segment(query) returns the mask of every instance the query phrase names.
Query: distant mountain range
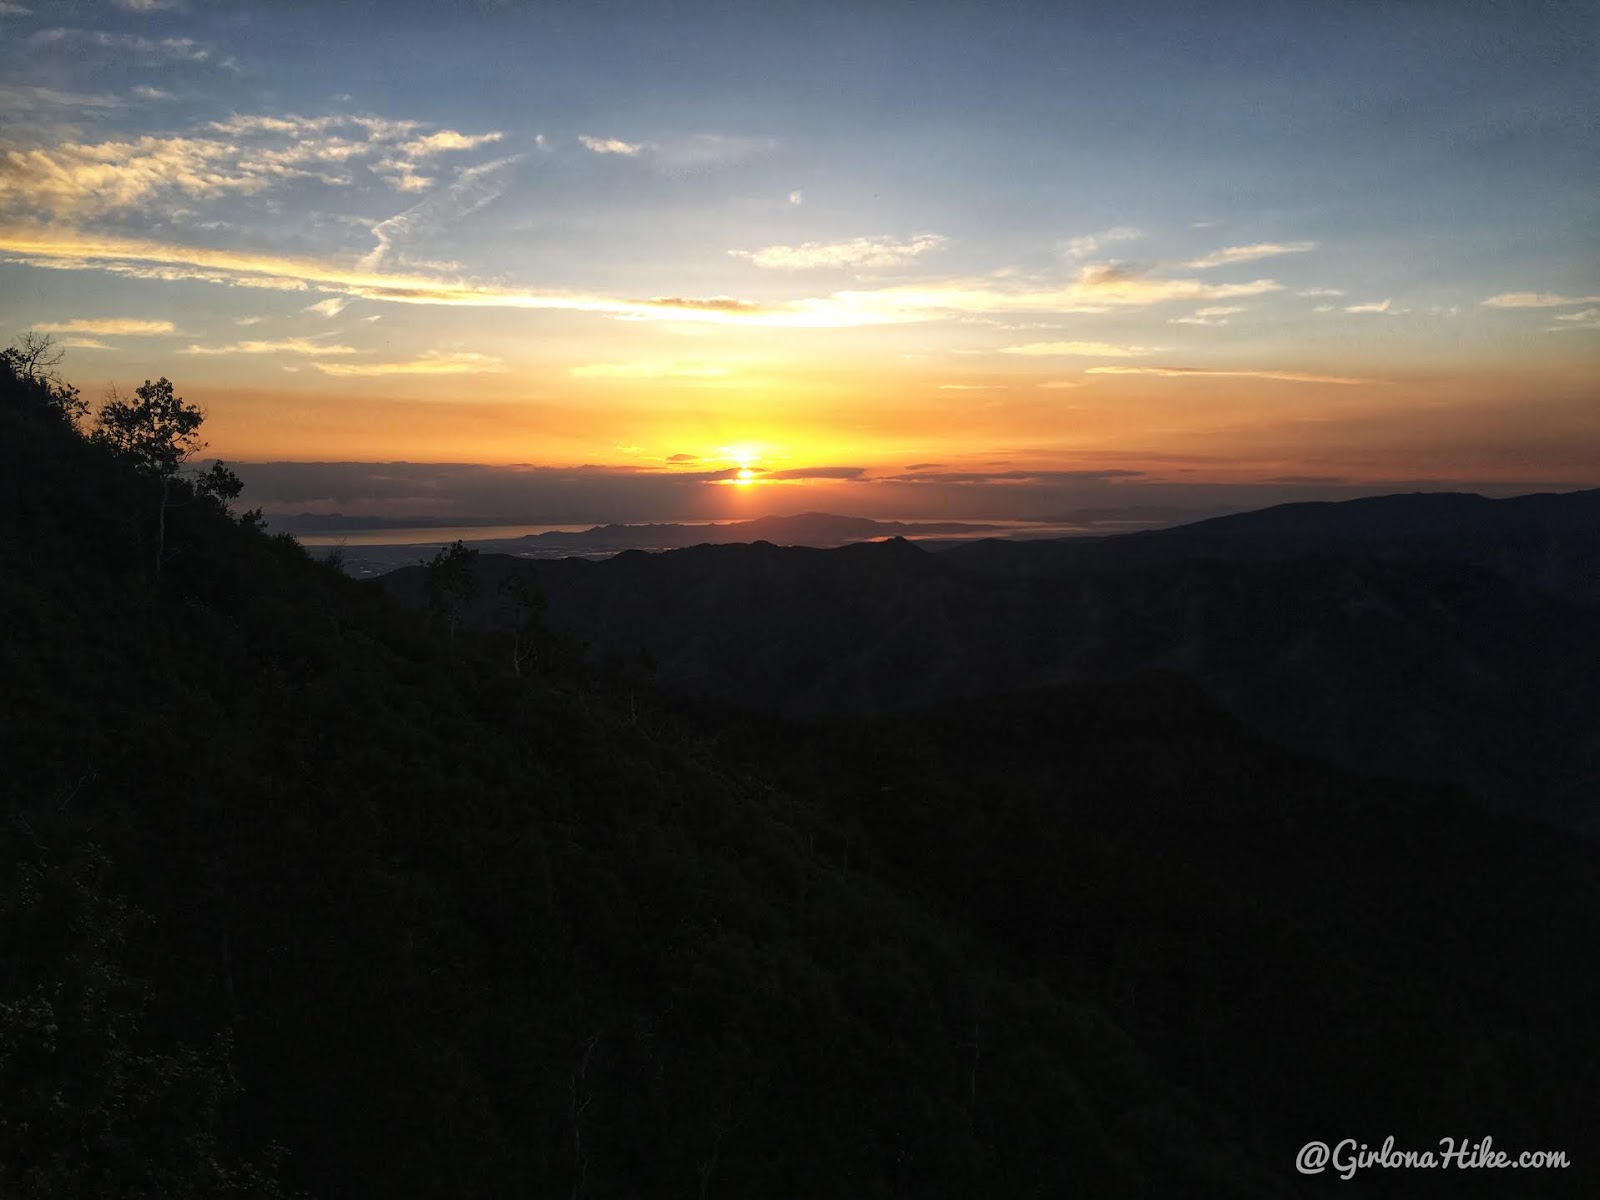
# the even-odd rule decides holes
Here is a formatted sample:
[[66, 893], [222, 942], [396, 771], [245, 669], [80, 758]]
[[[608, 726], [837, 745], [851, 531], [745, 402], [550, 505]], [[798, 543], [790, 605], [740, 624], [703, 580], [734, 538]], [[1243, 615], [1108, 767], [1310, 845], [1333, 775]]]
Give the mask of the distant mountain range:
[[[1152, 533], [1025, 542], [984, 540], [930, 552], [902, 539], [825, 551], [768, 544], [706, 545], [666, 554], [624, 553], [602, 563], [571, 559], [536, 563], [552, 623], [604, 655], [648, 654], [671, 689], [757, 709], [800, 715], [886, 713], [1040, 686], [1121, 679], [1152, 670], [1178, 671], [1195, 679], [1239, 716], [1275, 739], [1364, 770], [1456, 780], [1498, 806], [1600, 830], [1600, 541], [1600, 491], [1503, 499], [1427, 494], [1274, 508]], [[496, 584], [519, 560], [485, 554], [477, 621], [494, 624]], [[384, 576], [385, 587], [416, 604], [423, 595], [423, 572], [414, 568]]]

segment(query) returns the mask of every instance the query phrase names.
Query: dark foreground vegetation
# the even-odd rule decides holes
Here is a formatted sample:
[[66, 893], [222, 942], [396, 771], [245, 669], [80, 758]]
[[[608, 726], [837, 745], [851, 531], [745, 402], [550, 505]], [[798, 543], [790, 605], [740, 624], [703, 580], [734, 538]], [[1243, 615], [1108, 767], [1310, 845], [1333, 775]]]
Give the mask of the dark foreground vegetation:
[[[187, 453], [165, 458], [132, 439], [79, 434], [85, 414], [44, 365], [13, 354], [0, 377], [0, 754], [0, 1195], [7, 1197], [950, 1197], [1594, 1194], [1593, 1115], [1600, 1110], [1600, 872], [1590, 843], [1475, 808], [1450, 792], [1359, 777], [1263, 743], [1181, 676], [1031, 693], [892, 717], [800, 723], [664, 701], [631, 664], [588, 662], [543, 628], [537, 592], [507, 591], [503, 633], [476, 632], [459, 619], [477, 584], [469, 561], [436, 563], [430, 613], [419, 615], [228, 511], [230, 473], [185, 474], [196, 431], [170, 386], [148, 385], [128, 400], [127, 429], [188, 427]], [[1402, 1149], [1490, 1135], [1500, 1149], [1565, 1149], [1575, 1165], [1560, 1173], [1368, 1170], [1349, 1183], [1294, 1173], [1301, 1143], [1393, 1137]]]

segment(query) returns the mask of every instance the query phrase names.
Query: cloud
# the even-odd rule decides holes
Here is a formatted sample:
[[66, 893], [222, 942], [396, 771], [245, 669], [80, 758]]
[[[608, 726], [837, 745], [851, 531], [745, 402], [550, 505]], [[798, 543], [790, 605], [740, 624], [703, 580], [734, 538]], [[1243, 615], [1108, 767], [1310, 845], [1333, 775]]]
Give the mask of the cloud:
[[619, 155], [633, 157], [642, 153], [648, 146], [644, 143], [630, 143], [614, 138], [599, 138], [586, 135], [579, 135], [579, 142], [593, 153]]
[[1499, 294], [1486, 299], [1481, 302], [1483, 306], [1499, 308], [1536, 308], [1572, 306], [1600, 302], [1600, 295], [1578, 296], [1566, 296], [1549, 293], [1516, 292]]
[[[30, 113], [59, 108], [114, 109], [124, 106], [123, 98], [110, 95], [67, 92], [41, 86], [0, 84], [0, 107], [12, 114]], [[4, 15], [4, 9], [0, 7], [0, 15]]]
[[[0, 157], [0, 209], [16, 212], [45, 212], [57, 219], [91, 217], [125, 209], [146, 209], [154, 202], [178, 195], [187, 202], [233, 195], [254, 195], [291, 180], [314, 179], [333, 187], [354, 183], [352, 168], [360, 163], [398, 188], [426, 186], [432, 181], [417, 175], [415, 159], [496, 140], [498, 133], [469, 136], [448, 129], [416, 138], [417, 124], [381, 118], [339, 115], [316, 117], [235, 114], [226, 120], [210, 122], [192, 135], [143, 136], [136, 139], [8, 149]], [[410, 149], [421, 149], [409, 159], [397, 157]]]
[[76, 319], [69, 322], [36, 324], [33, 328], [41, 332], [52, 333], [69, 333], [111, 336], [167, 335], [177, 332], [170, 321], [126, 318], [102, 318], [98, 319]]
[[1204, 326], [1223, 326], [1229, 323], [1228, 317], [1246, 311], [1245, 306], [1207, 306], [1197, 310], [1191, 315], [1169, 319], [1168, 323]]
[[1003, 389], [1006, 385], [1000, 384], [979, 384], [957, 383], [938, 384], [938, 390], [965, 391], [983, 391]]
[[174, 10], [180, 7], [180, 0], [112, 0], [114, 6], [126, 11], [138, 13], [145, 13]]
[[260, 323], [268, 319], [266, 316], [258, 315], [250, 316], [235, 318], [233, 323], [240, 326], [252, 326]]
[[464, 169], [449, 188], [396, 215], [374, 225], [370, 231], [378, 244], [359, 264], [365, 270], [375, 270], [395, 247], [396, 243], [404, 243], [434, 232], [447, 225], [481, 209], [499, 198], [509, 185], [505, 177], [509, 168], [521, 160], [520, 154]]
[[765, 472], [762, 476], [762, 481], [774, 481], [812, 479], [850, 480], [861, 479], [867, 475], [867, 468], [858, 467], [823, 466], [815, 467], [794, 468]]
[[349, 303], [348, 298], [340, 297], [333, 297], [305, 307], [302, 311], [317, 313], [325, 317], [331, 318], [338, 315]]
[[761, 311], [762, 306], [757, 303], [726, 296], [715, 296], [702, 298], [670, 297], [653, 297], [643, 303], [653, 306], [682, 310], [734, 313], [748, 312], [752, 313]]
[[446, 152], [469, 150], [501, 140], [503, 133], [494, 131], [480, 135], [465, 135], [453, 130], [445, 129], [402, 144], [399, 148], [407, 154], [423, 157]]
[[1098, 252], [1107, 244], [1137, 239], [1144, 236], [1140, 230], [1124, 226], [1117, 226], [1097, 233], [1070, 238], [1062, 245], [1062, 251], [1069, 259], [1079, 259], [1086, 258]]
[[1002, 290], [991, 281], [834, 292], [830, 295], [763, 304], [727, 298], [658, 297], [647, 299], [567, 292], [535, 291], [411, 273], [387, 273], [310, 258], [198, 247], [49, 226], [0, 222], [0, 260], [57, 270], [98, 270], [139, 278], [206, 281], [229, 286], [304, 292], [312, 288], [382, 302], [438, 306], [583, 312], [634, 320], [661, 320], [775, 328], [836, 328], [924, 321], [977, 312], [1083, 312], [1147, 306], [1173, 299], [1228, 299], [1281, 290], [1272, 280], [1210, 286], [1195, 280], [1149, 279], [1103, 268], [1086, 268], [1077, 282], [1052, 291]]
[[772, 150], [777, 144], [773, 139], [736, 136], [712, 133], [704, 133], [657, 144], [646, 144], [643, 148], [651, 153], [654, 160], [660, 167], [670, 172], [688, 172], [735, 163]]
[[60, 46], [71, 50], [91, 46], [112, 51], [120, 57], [133, 57], [148, 65], [174, 62], [201, 63], [211, 59], [213, 53], [210, 47], [186, 37], [150, 38], [139, 35], [57, 27], [38, 31], [28, 40], [37, 48]]
[[1036, 385], [1040, 388], [1047, 389], [1057, 389], [1061, 390], [1078, 388], [1084, 386], [1083, 381], [1061, 380], [1044, 381]]
[[684, 363], [629, 363], [625, 364], [595, 364], [572, 367], [569, 373], [574, 378], [586, 379], [609, 378], [636, 379], [693, 378], [724, 377], [735, 373], [723, 365]]
[[62, 340], [62, 346], [78, 349], [109, 350], [113, 348], [94, 338], [69, 337]]
[[686, 453], [679, 453], [669, 456], [665, 461], [673, 463], [687, 463], [699, 461], [699, 457], [695, 455]]
[[211, 347], [192, 344], [183, 350], [184, 354], [207, 355], [289, 353], [310, 356], [345, 355], [357, 353], [354, 347], [324, 343], [305, 338], [293, 337], [270, 341], [246, 341]]
[[887, 236], [856, 238], [839, 242], [809, 242], [797, 246], [775, 245], [752, 251], [729, 250], [731, 256], [744, 259], [759, 267], [778, 270], [837, 269], [879, 269], [905, 265], [924, 255], [940, 250], [947, 244], [947, 238], [926, 232], [901, 241]]
[[825, 327], [869, 323], [876, 318], [854, 314], [830, 301], [812, 301], [770, 308], [726, 297], [637, 299], [572, 293], [533, 292], [416, 275], [379, 273], [311, 259], [177, 245], [60, 228], [0, 224], [0, 259], [46, 269], [102, 270], [138, 278], [205, 281], [230, 286], [305, 292], [312, 287], [373, 300], [404, 304], [584, 312], [634, 319], [653, 319], [724, 324], [744, 323], [782, 327]]
[[1381, 301], [1369, 302], [1346, 306], [1344, 311], [1350, 313], [1388, 313], [1392, 302], [1387, 298]]
[[879, 477], [876, 481], [883, 483], [950, 484], [974, 485], [989, 484], [1023, 485], [1042, 484], [1056, 486], [1103, 482], [1110, 480], [1141, 478], [1146, 474], [1142, 471], [1117, 469], [1101, 470], [1015, 470], [978, 472], [922, 471], [910, 467], [905, 474]]
[[1317, 248], [1318, 243], [1310, 241], [1287, 243], [1261, 243], [1223, 248], [1185, 263], [1191, 269], [1208, 269], [1221, 266], [1254, 261], [1265, 258], [1288, 254], [1309, 252]]
[[1098, 313], [1120, 308], [1146, 307], [1174, 300], [1223, 300], [1254, 296], [1281, 290], [1279, 283], [1266, 279], [1234, 284], [1209, 284], [1193, 279], [1161, 279], [1138, 274], [1120, 266], [1084, 266], [1074, 283], [1055, 289], [1011, 290], [997, 287], [990, 281], [885, 288], [870, 292], [845, 291], [834, 296], [863, 312], [881, 314], [886, 319], [909, 320], [925, 319], [928, 313]]
[[1031, 356], [1131, 357], [1160, 352], [1162, 348], [1113, 344], [1100, 342], [1065, 341], [1061, 342], [1040, 342], [1002, 348], [1000, 353]]
[[788, 194], [788, 203], [792, 206], [800, 206], [804, 204], [805, 196], [802, 190], [797, 189], [792, 191]]
[[418, 358], [399, 362], [354, 364], [313, 362], [313, 366], [324, 374], [351, 377], [370, 377], [407, 374], [432, 375], [503, 373], [508, 369], [499, 358], [475, 353], [454, 353], [430, 352]]
[[400, 144], [393, 153], [381, 158], [374, 164], [373, 169], [399, 191], [422, 191], [432, 186], [436, 178], [419, 173], [419, 161], [441, 153], [469, 150], [501, 140], [503, 135], [497, 131], [479, 135], [465, 135], [453, 130], [446, 129]]
[[32, 10], [24, 5], [6, 0], [0, 0], [0, 16], [14, 15], [19, 16], [31, 15]]
[[1152, 366], [1142, 367], [1103, 366], [1087, 368], [1087, 374], [1143, 375], [1172, 378], [1241, 377], [1296, 382], [1339, 385], [1362, 385], [1378, 383], [1382, 381], [1367, 378], [1328, 376], [1301, 372], [1266, 370], [1247, 370]]
[[1345, 294], [1343, 289], [1327, 287], [1316, 287], [1297, 291], [1296, 295], [1300, 297], [1339, 297]]
[[1600, 330], [1600, 308], [1591, 308], [1575, 313], [1557, 315], [1554, 319], [1565, 324], [1547, 327], [1549, 331], [1558, 332], [1577, 330]]

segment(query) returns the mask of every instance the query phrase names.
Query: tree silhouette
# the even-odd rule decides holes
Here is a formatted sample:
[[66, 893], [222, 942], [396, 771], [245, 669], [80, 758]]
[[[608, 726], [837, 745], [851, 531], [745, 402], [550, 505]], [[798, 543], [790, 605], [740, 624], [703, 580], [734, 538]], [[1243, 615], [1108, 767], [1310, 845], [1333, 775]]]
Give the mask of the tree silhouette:
[[543, 621], [549, 604], [538, 583], [537, 573], [532, 564], [524, 561], [507, 573], [499, 587], [500, 601], [512, 633], [512, 664], [514, 673], [520, 676], [526, 664], [538, 665], [540, 649], [548, 644], [551, 636]]
[[[126, 399], [113, 387], [99, 411], [93, 439], [108, 446], [132, 462], [139, 471], [160, 481], [155, 562], [155, 572], [159, 575], [165, 555], [167, 509], [172, 506], [173, 485], [183, 465], [206, 446], [197, 433], [205, 417], [204, 411], [180, 398], [169, 380], [164, 377], [136, 388], [133, 400]], [[196, 493], [213, 497], [224, 507], [243, 490], [239, 478], [219, 462], [197, 482]]]
[[14, 344], [0, 352], [0, 362], [11, 376], [9, 390], [14, 390], [39, 407], [55, 413], [75, 428], [87, 410], [87, 403], [81, 398], [78, 389], [64, 382], [55, 371], [65, 354], [50, 335], [28, 331]]
[[164, 377], [152, 383], [148, 380], [135, 391], [133, 400], [126, 400], [113, 388], [97, 415], [96, 439], [132, 459], [142, 470], [168, 478], [175, 476], [183, 464], [205, 446], [197, 434], [205, 415], [198, 407], [185, 403], [175, 392], [172, 383]]
[[478, 552], [467, 548], [459, 538], [448, 547], [441, 548], [426, 565], [426, 587], [429, 611], [446, 622], [449, 631], [450, 647], [454, 649], [454, 634], [463, 610], [478, 595], [479, 585], [475, 565]]

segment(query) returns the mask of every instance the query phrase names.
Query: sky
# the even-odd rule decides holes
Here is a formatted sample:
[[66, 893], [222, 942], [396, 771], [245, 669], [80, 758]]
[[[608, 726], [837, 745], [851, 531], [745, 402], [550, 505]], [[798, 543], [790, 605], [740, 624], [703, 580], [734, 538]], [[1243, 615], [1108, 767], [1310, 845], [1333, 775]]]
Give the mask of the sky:
[[62, 372], [91, 399], [163, 375], [208, 413], [203, 433], [268, 511], [567, 521], [739, 517], [820, 509], [868, 516], [1062, 519], [1080, 513], [1208, 511], [1390, 491], [1469, 490], [1499, 495], [1600, 485], [1600, 5], [1465, 0], [1322, 3], [779, 4], [0, 0], [0, 339], [48, 332], [68, 349]]

